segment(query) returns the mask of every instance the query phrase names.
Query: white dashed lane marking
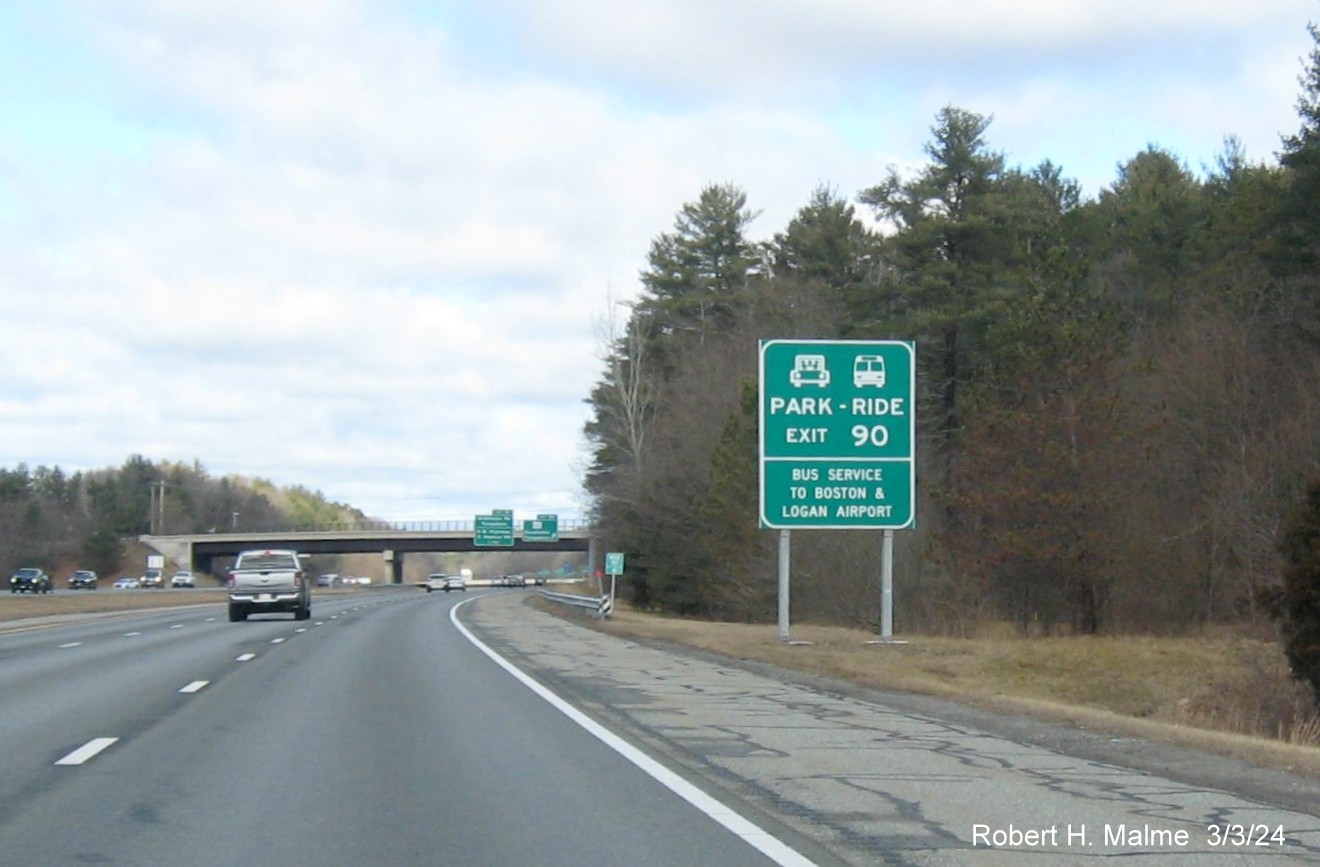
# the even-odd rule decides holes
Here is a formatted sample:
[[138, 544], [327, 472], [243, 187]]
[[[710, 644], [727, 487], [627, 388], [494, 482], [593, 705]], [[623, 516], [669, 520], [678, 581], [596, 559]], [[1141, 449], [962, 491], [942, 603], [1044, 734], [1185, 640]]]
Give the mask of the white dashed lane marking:
[[[60, 766], [78, 766], [87, 762], [118, 741], [117, 737], [104, 737], [93, 739], [54, 763]], [[209, 685], [210, 681], [200, 680], [189, 683], [177, 691], [182, 694], [195, 694]], [[256, 653], [244, 653], [235, 658], [237, 662], [247, 662], [257, 657]], [[62, 650], [82, 646], [82, 642], [71, 642], [59, 645]], [[143, 634], [138, 631], [123, 633], [123, 637], [137, 637]], [[286, 638], [280, 637], [271, 640], [272, 645], [285, 642]], [[176, 624], [169, 627], [171, 629], [181, 629], [185, 624]], [[299, 633], [306, 632], [306, 626], [295, 631]], [[324, 625], [324, 621], [316, 621], [315, 626]], [[206, 622], [212, 622], [217, 618], [208, 618]]]
[[116, 742], [119, 738], [109, 737], [103, 737], [94, 739], [55, 762], [55, 765], [66, 766], [77, 766], [83, 764]]

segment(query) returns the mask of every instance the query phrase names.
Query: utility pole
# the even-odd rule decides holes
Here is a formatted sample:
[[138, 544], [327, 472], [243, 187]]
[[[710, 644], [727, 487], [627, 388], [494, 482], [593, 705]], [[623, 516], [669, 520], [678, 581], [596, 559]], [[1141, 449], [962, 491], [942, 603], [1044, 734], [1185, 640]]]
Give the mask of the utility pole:
[[155, 499], [156, 513], [153, 533], [156, 535], [164, 535], [164, 499], [166, 484], [165, 480], [161, 480], [155, 484], [159, 486], [159, 494]]

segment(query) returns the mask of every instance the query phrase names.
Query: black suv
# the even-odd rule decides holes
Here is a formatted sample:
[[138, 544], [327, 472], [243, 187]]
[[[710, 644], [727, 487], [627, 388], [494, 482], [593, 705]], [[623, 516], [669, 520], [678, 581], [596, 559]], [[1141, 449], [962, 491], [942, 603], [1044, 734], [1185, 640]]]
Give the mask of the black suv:
[[10, 579], [11, 593], [50, 593], [52, 589], [51, 579], [43, 570], [33, 567], [20, 568]]
[[77, 570], [72, 574], [68, 580], [70, 589], [89, 589], [96, 590], [98, 578], [96, 572], [89, 570]]

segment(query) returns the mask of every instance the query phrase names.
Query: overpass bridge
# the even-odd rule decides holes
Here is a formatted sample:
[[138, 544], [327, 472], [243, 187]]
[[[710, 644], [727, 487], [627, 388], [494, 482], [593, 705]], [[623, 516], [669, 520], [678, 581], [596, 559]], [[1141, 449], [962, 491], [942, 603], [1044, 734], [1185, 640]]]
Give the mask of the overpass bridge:
[[552, 552], [586, 552], [588, 563], [594, 570], [600, 559], [592, 529], [587, 523], [560, 519], [555, 540], [526, 540], [515, 534], [512, 545], [476, 545], [474, 522], [368, 522], [348, 524], [331, 524], [269, 529], [170, 535], [143, 535], [139, 540], [183, 567], [216, 575], [216, 560], [235, 557], [241, 551], [258, 548], [290, 548], [305, 554], [334, 554], [379, 553], [390, 567], [391, 583], [402, 583], [404, 556], [409, 553], [481, 552], [491, 553]]

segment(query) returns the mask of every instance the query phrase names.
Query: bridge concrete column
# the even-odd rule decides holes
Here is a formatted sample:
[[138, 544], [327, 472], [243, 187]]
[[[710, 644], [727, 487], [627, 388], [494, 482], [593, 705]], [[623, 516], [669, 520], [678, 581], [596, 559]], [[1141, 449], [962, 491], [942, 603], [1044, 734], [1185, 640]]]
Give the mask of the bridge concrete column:
[[393, 584], [399, 584], [403, 583], [403, 572], [404, 552], [394, 549], [387, 549], [383, 551], [383, 557], [387, 571], [387, 582]]
[[193, 541], [187, 537], [171, 537], [144, 535], [139, 537], [139, 541], [147, 545], [170, 561], [185, 569], [194, 570], [196, 566], [193, 562]]

